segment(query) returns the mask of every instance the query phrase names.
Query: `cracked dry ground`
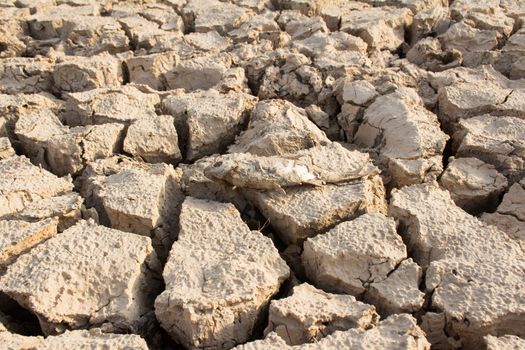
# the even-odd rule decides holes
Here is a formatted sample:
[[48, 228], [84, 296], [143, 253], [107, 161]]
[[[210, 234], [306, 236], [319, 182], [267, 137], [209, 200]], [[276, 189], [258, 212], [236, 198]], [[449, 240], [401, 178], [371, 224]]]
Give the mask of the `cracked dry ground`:
[[367, 349], [371, 350], [478, 349], [525, 349], [525, 1], [521, 0], [49, 0], [0, 0], [0, 349], [216, 349]]

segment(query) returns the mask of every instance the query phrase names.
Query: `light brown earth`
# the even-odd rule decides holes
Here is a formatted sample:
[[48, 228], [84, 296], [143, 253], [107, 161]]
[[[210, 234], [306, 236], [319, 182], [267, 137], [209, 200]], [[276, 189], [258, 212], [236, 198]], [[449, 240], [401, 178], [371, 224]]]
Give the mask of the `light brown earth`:
[[208, 349], [272, 349], [496, 350], [525, 349], [525, 0], [0, 0], [0, 349]]

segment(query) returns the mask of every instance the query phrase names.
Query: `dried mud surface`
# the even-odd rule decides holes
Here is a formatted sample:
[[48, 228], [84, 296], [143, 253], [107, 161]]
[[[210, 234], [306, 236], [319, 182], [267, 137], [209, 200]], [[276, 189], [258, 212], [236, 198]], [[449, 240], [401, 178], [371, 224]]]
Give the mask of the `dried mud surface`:
[[525, 1], [517, 0], [0, 0], [0, 349], [152, 349], [276, 349], [493, 350], [525, 348]]

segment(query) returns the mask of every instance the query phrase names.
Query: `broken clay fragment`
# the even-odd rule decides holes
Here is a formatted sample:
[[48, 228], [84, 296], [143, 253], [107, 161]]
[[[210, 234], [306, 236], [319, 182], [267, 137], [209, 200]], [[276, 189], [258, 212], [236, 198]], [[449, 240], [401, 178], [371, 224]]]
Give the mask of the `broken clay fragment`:
[[149, 238], [100, 226], [91, 221], [81, 221], [60, 234], [46, 241], [20, 257], [8, 267], [7, 272], [0, 279], [0, 290], [37, 315], [44, 334], [62, 333], [65, 329], [89, 328], [104, 325], [116, 330], [132, 330], [137, 324], [138, 319], [152, 308], [152, 298], [160, 286], [154, 271], [159, 271], [160, 267]]
[[178, 240], [173, 244], [163, 275], [167, 288], [155, 301], [156, 315], [164, 329], [175, 339], [190, 348], [211, 347], [218, 349], [228, 349], [240, 343], [247, 341], [252, 334], [257, 320], [273, 295], [278, 292], [280, 285], [289, 276], [289, 268], [279, 255], [271, 240], [257, 231], [251, 231], [241, 218], [239, 213], [233, 205], [187, 197], [182, 206], [180, 217], [180, 231]]
[[310, 238], [305, 242], [302, 257], [307, 277], [325, 290], [337, 293], [346, 293], [356, 296], [362, 295], [368, 288], [370, 284], [383, 281], [408, 254], [401, 238], [397, 233], [394, 220], [381, 214], [373, 214], [365, 214], [353, 220], [342, 222], [326, 233]]
[[268, 325], [265, 330], [265, 334], [275, 332], [290, 345], [298, 345], [318, 341], [336, 331], [343, 331], [353, 328], [369, 329], [377, 325], [379, 317], [373, 306], [358, 301], [351, 295], [338, 295], [324, 292], [306, 283], [293, 287], [293, 294], [287, 298], [271, 301], [270, 306]]

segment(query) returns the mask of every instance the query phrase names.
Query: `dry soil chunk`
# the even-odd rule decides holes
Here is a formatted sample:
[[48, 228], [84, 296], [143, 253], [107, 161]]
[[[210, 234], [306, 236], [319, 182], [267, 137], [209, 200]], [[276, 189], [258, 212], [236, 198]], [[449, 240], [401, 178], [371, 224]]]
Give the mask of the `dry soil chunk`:
[[325, 230], [340, 222], [364, 213], [385, 211], [385, 190], [381, 179], [378, 175], [352, 181], [315, 187], [308, 186], [292, 187], [287, 189], [285, 194], [281, 191], [271, 191], [261, 192], [250, 190], [245, 191], [246, 196], [263, 214], [267, 218], [282, 240], [289, 244], [301, 242], [305, 239]]
[[373, 306], [358, 301], [352, 296], [331, 294], [325, 292], [305, 283], [295, 287], [292, 295], [284, 299], [275, 300], [270, 303], [269, 320], [265, 333], [275, 332], [290, 345], [297, 345], [314, 342], [339, 330], [343, 331], [353, 328], [359, 328], [368, 329], [374, 327], [378, 321], [379, 317]]
[[42, 94], [20, 94], [14, 95], [0, 94], [0, 124], [0, 128], [2, 136], [6, 136], [6, 132], [11, 139], [16, 139], [14, 130], [17, 120], [21, 115], [41, 109], [49, 109], [56, 113], [62, 107], [63, 101], [59, 100], [48, 94], [40, 93]]
[[6, 273], [0, 280], [0, 290], [37, 315], [43, 330], [47, 335], [62, 331], [66, 328], [84, 328], [110, 323], [114, 329], [127, 330], [133, 328], [139, 318], [152, 308], [152, 293], [156, 293], [159, 286], [153, 279], [154, 275], [151, 269], [159, 271], [159, 265], [149, 238], [119, 231], [96, 225], [94, 222], [82, 221], [71, 228], [39, 245], [10, 265]]
[[123, 82], [122, 63], [120, 59], [107, 53], [104, 53], [99, 55], [87, 57], [72, 56], [66, 56], [61, 62], [56, 64], [53, 73], [53, 79], [55, 87], [62, 92], [80, 92], [100, 88], [120, 86]]
[[210, 32], [202, 33], [196, 32], [185, 35], [184, 38], [185, 42], [186, 42], [197, 50], [205, 52], [218, 52], [226, 50], [232, 43], [230, 39], [222, 36], [216, 31], [208, 31]]
[[397, 233], [394, 220], [386, 217], [382, 214], [375, 213], [373, 214], [365, 214], [351, 221], [342, 222], [328, 232], [309, 239], [305, 242], [302, 258], [308, 278], [320, 287], [331, 292], [346, 293], [356, 296], [363, 294], [371, 283], [379, 282], [387, 278], [388, 274], [407, 256], [406, 248], [401, 238]]
[[101, 222], [106, 223], [111, 227], [122, 231], [131, 232], [152, 237], [154, 246], [161, 258], [165, 257], [175, 237], [173, 230], [174, 221], [182, 199], [176, 174], [172, 166], [164, 164], [157, 164], [146, 169], [130, 167], [122, 169], [108, 176], [100, 175], [90, 179], [91, 183], [88, 190], [91, 196], [90, 200], [97, 210], [101, 218]]
[[164, 42], [179, 41], [180, 33], [170, 31], [166, 31], [159, 28], [159, 24], [149, 20], [137, 14], [131, 16], [120, 18], [119, 21], [126, 33], [128, 37], [130, 37], [132, 45], [135, 46], [136, 50], [151, 50], [158, 44], [164, 45]]
[[407, 58], [410, 62], [415, 64], [424, 69], [432, 71], [442, 71], [459, 66], [462, 62], [462, 58], [461, 54], [458, 50], [452, 49], [443, 50], [442, 46], [438, 39], [431, 37], [426, 37], [415, 44], [407, 53]]
[[450, 27], [450, 18], [448, 6], [443, 6], [437, 5], [415, 13], [412, 24], [410, 29], [411, 33], [411, 43], [413, 44], [427, 37], [437, 34], [442, 34]]
[[[270, 99], [284, 99], [290, 101], [299, 106], [306, 107], [312, 104], [318, 104], [327, 98], [326, 94], [330, 92], [326, 90], [322, 74], [317, 68], [313, 66], [310, 58], [294, 50], [286, 49], [279, 49], [268, 53], [264, 56], [266, 67], [261, 74], [261, 78], [252, 83], [258, 87], [258, 96], [261, 100]], [[257, 62], [258, 57], [250, 63]]]
[[423, 274], [422, 268], [410, 258], [401, 262], [395, 270], [389, 274], [387, 278], [381, 281], [372, 283], [365, 296], [366, 301], [378, 307], [378, 311], [382, 314], [414, 313], [420, 310], [424, 302], [424, 298], [425, 294], [418, 289], [421, 282]]
[[50, 197], [37, 200], [26, 205], [24, 209], [15, 213], [3, 217], [0, 219], [21, 220], [33, 222], [49, 218], [58, 218], [58, 232], [61, 232], [68, 228], [81, 219], [81, 215], [83, 200], [84, 199], [75, 192], [71, 192], [63, 195]]
[[474, 215], [484, 211], [490, 211], [494, 210], [500, 196], [505, 190], [508, 184], [506, 178], [496, 170], [494, 166], [475, 158], [452, 158], [441, 176], [439, 180], [440, 185], [451, 193], [451, 196], [455, 203], [466, 211]]
[[385, 50], [395, 51], [404, 41], [405, 29], [411, 24], [413, 15], [409, 9], [405, 8], [396, 8], [381, 7], [377, 8], [370, 8], [354, 11], [342, 16], [341, 25], [340, 30], [360, 37], [371, 47], [381, 50]]
[[162, 30], [180, 32], [182, 33], [184, 30], [184, 24], [181, 17], [177, 14], [176, 10], [177, 6], [173, 6], [177, 1], [165, 5], [158, 3], [154, 3], [146, 4], [145, 8], [141, 9], [138, 11], [141, 15], [149, 20], [158, 24]]
[[[463, 56], [465, 66], [475, 66], [479, 57], [485, 53], [498, 48], [499, 43], [503, 39], [502, 35], [495, 30], [489, 29], [478, 29], [471, 25], [473, 23], [469, 21], [461, 21], [456, 23], [455, 23], [443, 34], [439, 38], [443, 48], [450, 50], [453, 49], [460, 51]], [[495, 14], [491, 14], [491, 16], [495, 16]]]
[[54, 63], [51, 59], [45, 58], [36, 58], [14, 57], [12, 58], [3, 58], [0, 67], [0, 92], [9, 94], [32, 93], [36, 93], [44, 91], [51, 91], [52, 87], [52, 74]]
[[182, 11], [183, 17], [187, 26], [197, 32], [206, 32], [214, 30], [221, 34], [225, 34], [230, 31], [238, 27], [255, 14], [252, 10], [229, 3], [216, 0], [190, 0], [184, 7]]
[[525, 119], [525, 83], [518, 81], [511, 81], [496, 71], [490, 66], [483, 66], [469, 72], [471, 74], [461, 74], [462, 78], [453, 83], [439, 89], [439, 115], [442, 122], [447, 126], [458, 121], [463, 118], [467, 118], [485, 113], [489, 113], [493, 115], [500, 115], [520, 117]]
[[489, 350], [517, 350], [525, 348], [525, 339], [516, 336], [510, 335], [501, 336], [499, 337], [489, 335], [485, 337], [486, 349]]
[[69, 192], [74, 188], [70, 178], [60, 178], [39, 167], [33, 165], [26, 157], [20, 156], [16, 156], [0, 160], [0, 189], [0, 216], [13, 213], [22, 210], [29, 204], [34, 201], [59, 195]]
[[64, 18], [64, 35], [68, 37], [65, 41], [65, 50], [67, 54], [79, 56], [93, 56], [103, 52], [107, 52], [113, 54], [124, 52], [129, 50], [129, 40], [118, 21], [113, 18], [105, 16], [74, 16], [66, 15]]
[[500, 2], [491, 0], [480, 1], [464, 0], [460, 0], [450, 5], [451, 16], [454, 20], [458, 21], [462, 19], [468, 19], [471, 23], [477, 27], [487, 29], [493, 29], [498, 31], [507, 36], [511, 33], [514, 22], [514, 20], [506, 16], [506, 8], [510, 7], [514, 10], [519, 10], [519, 6], [517, 3], [513, 4], [512, 1], [505, 1], [500, 4]]
[[225, 77], [227, 76], [232, 63], [229, 55], [225, 53], [217, 54], [205, 54], [178, 61], [174, 68], [165, 74], [166, 83], [169, 89], [176, 89], [181, 88], [189, 91], [196, 90], [205, 90], [213, 88], [218, 88]]
[[525, 120], [513, 117], [509, 117], [486, 115], [461, 120], [458, 124], [458, 131], [453, 135], [454, 147], [456, 150], [456, 156], [461, 157], [476, 157], [489, 164], [492, 164], [500, 172], [507, 177], [510, 183], [520, 180], [525, 174]]
[[508, 333], [524, 337], [525, 323], [525, 292], [522, 287], [522, 282], [525, 277], [525, 260], [522, 247], [503, 232], [485, 224], [456, 206], [451, 199], [449, 192], [440, 189], [431, 184], [408, 186], [393, 192], [390, 207], [391, 214], [401, 223], [404, 239], [415, 260], [426, 270], [425, 285], [426, 291], [431, 293], [431, 307], [445, 319], [441, 326], [453, 341], [445, 346], [469, 349], [477, 349], [482, 345], [484, 335]]
[[57, 219], [47, 219], [45, 220], [33, 223], [17, 220], [0, 220], [0, 268], [4, 268], [15, 258], [22, 253], [26, 252], [36, 245], [57, 234]]
[[83, 170], [86, 164], [97, 159], [110, 157], [115, 153], [119, 152], [124, 125], [117, 123], [108, 123], [103, 125], [91, 125], [72, 128], [61, 134], [56, 134], [46, 141], [46, 160], [49, 167], [54, 173], [58, 175], [77, 174]]
[[28, 28], [21, 21], [25, 17], [29, 15], [29, 9], [22, 9], [14, 7], [3, 7], [0, 16], [0, 44], [2, 48], [0, 52], [0, 58], [21, 56], [26, 48], [24, 41], [25, 37], [25, 32]]
[[66, 31], [64, 27], [64, 19], [74, 17], [74, 20], [80, 20], [81, 16], [89, 16], [90, 19], [95, 20], [98, 13], [98, 6], [88, 6], [74, 7], [63, 4], [58, 6], [47, 6], [26, 19], [29, 29], [30, 34], [34, 39], [43, 40], [59, 38], [63, 35], [66, 36]]
[[251, 153], [257, 155], [269, 156], [274, 155], [282, 155], [288, 153], [294, 153], [302, 149], [306, 149], [317, 145], [326, 144], [330, 142], [324, 133], [313, 123], [308, 118], [304, 109], [297, 107], [291, 103], [283, 100], [270, 100], [257, 103], [252, 113], [248, 129], [237, 138], [235, 144], [229, 147], [229, 153]]
[[250, 43], [259, 42], [267, 38], [278, 40], [283, 34], [279, 25], [275, 20], [278, 14], [274, 12], [264, 12], [251, 18], [237, 29], [230, 31], [227, 35], [235, 42]]
[[89, 350], [98, 349], [117, 350], [126, 349], [147, 350], [148, 348], [144, 339], [137, 335], [123, 335], [119, 334], [103, 333], [97, 328], [92, 330], [81, 330], [67, 331], [63, 334], [56, 336], [50, 336], [46, 338], [39, 336], [24, 336], [7, 332], [0, 332], [0, 343], [7, 346], [7, 350], [44, 350], [67, 349]]
[[165, 73], [173, 69], [179, 57], [173, 52], [163, 52], [154, 54], [134, 57], [127, 59], [125, 63], [129, 74], [129, 78], [130, 82], [138, 84], [145, 84], [156, 90], [165, 90], [167, 86], [165, 75]]
[[419, 96], [411, 89], [402, 88], [393, 93], [379, 97], [372, 104], [365, 112], [362, 123], [353, 139], [357, 144], [378, 150], [383, 164], [388, 170], [394, 186], [400, 186], [423, 182], [436, 179], [442, 171], [442, 155], [448, 136], [440, 130], [437, 116], [425, 108]]
[[375, 88], [371, 83], [366, 80], [355, 80], [345, 79], [345, 80], [342, 86], [340, 99], [342, 103], [351, 103], [357, 105], [364, 105], [371, 100], [377, 96], [377, 92]]
[[337, 31], [329, 33], [319, 32], [302, 40], [294, 40], [292, 45], [305, 55], [313, 59], [314, 66], [323, 71], [338, 73], [344, 70], [344, 68], [352, 66], [360, 66], [369, 63], [367, 56], [367, 49], [368, 45], [360, 38], [346, 33]]
[[503, 198], [502, 202], [494, 213], [489, 213], [482, 216], [482, 221], [488, 224], [493, 225], [505, 232], [511, 237], [517, 240], [525, 241], [525, 180], [523, 180], [519, 183], [513, 184]]
[[182, 159], [178, 144], [178, 135], [175, 126], [173, 117], [168, 115], [161, 115], [153, 118], [144, 118], [137, 120], [130, 125], [127, 131], [126, 137], [124, 141], [123, 150], [133, 156], [137, 156], [150, 163], [158, 163], [162, 162], [169, 163], [177, 162]]
[[276, 333], [271, 333], [263, 340], [259, 340], [242, 345], [235, 348], [237, 350], [280, 350], [284, 349], [297, 350], [356, 349], [393, 350], [430, 350], [430, 343], [425, 339], [425, 334], [417, 325], [417, 321], [412, 316], [405, 314], [391, 316], [385, 320], [380, 322], [378, 326], [365, 330], [361, 328], [354, 328], [347, 331], [337, 331], [323, 338], [316, 343], [293, 346], [288, 345], [283, 338], [279, 337]]
[[21, 113], [16, 123], [14, 132], [17, 137], [24, 154], [30, 158], [36, 164], [46, 165], [45, 155], [45, 151], [47, 147], [47, 143], [53, 136], [63, 134], [67, 132], [68, 128], [62, 124], [56, 115], [51, 109], [45, 108], [32, 110], [25, 113]]
[[157, 105], [160, 104], [160, 97], [156, 94], [146, 90], [139, 86], [126, 85], [119, 88], [104, 88], [75, 93], [70, 93], [66, 95], [66, 101], [64, 117], [68, 125], [85, 125], [110, 123], [114, 122], [128, 124], [137, 119], [152, 117], [156, 116], [155, 110]]
[[[211, 178], [225, 181], [236, 187], [264, 190], [282, 190], [282, 187], [295, 186], [304, 184], [321, 185], [328, 183], [336, 183], [348, 181], [379, 173], [379, 169], [373, 165], [368, 154], [357, 151], [351, 151], [334, 142], [324, 146], [318, 146], [283, 156], [260, 156], [244, 153], [234, 153], [219, 156], [215, 158], [214, 163], [205, 170], [205, 174]], [[334, 164], [341, 165], [334, 170]]]
[[66, 331], [65, 333], [58, 336], [51, 336], [47, 338], [34, 349], [37, 350], [71, 349], [87, 350], [102, 348], [109, 350], [130, 349], [143, 350], [147, 350], [148, 348], [146, 341], [137, 335], [127, 334], [119, 334], [103, 333], [97, 329], [92, 330], [82, 330]]
[[[510, 37], [505, 45], [502, 50], [502, 56], [505, 58], [510, 59], [510, 67], [507, 66], [509, 77], [513, 79], [525, 78], [525, 59], [523, 55], [525, 48], [525, 27], [523, 27], [515, 33]], [[504, 71], [499, 67], [497, 68], [501, 71]]]
[[271, 240], [257, 231], [250, 231], [233, 205], [200, 200], [188, 196], [182, 206], [179, 238], [173, 245], [168, 261], [164, 269], [163, 276], [166, 283], [166, 289], [157, 299], [155, 303], [156, 314], [161, 324], [173, 338], [190, 348], [211, 347], [218, 349], [226, 349], [249, 339], [257, 319], [269, 300], [279, 290], [280, 284], [289, 276], [289, 269], [278, 253]]
[[310, 17], [297, 14], [293, 12], [287, 12], [282, 14], [277, 20], [285, 27], [285, 31], [290, 35], [292, 40], [299, 40], [307, 38], [314, 34], [322, 33], [326, 33], [329, 31], [324, 21], [321, 17], [317, 16]]
[[181, 174], [181, 187], [183, 192], [188, 196], [200, 199], [206, 199], [221, 202], [226, 202], [234, 204], [241, 213], [245, 210], [248, 204], [240, 189], [234, 188], [226, 182], [213, 180], [205, 175], [205, 170], [215, 164], [216, 156], [211, 156], [200, 159], [192, 164], [178, 164]]
[[240, 131], [248, 116], [249, 111], [253, 108], [254, 98], [248, 94], [232, 92], [221, 94], [216, 90], [212, 89], [207, 91], [201, 91], [185, 94], [178, 94], [168, 97], [163, 101], [164, 109], [173, 116], [186, 146], [186, 159], [192, 161], [207, 155], [221, 152], [234, 141], [235, 137]]

